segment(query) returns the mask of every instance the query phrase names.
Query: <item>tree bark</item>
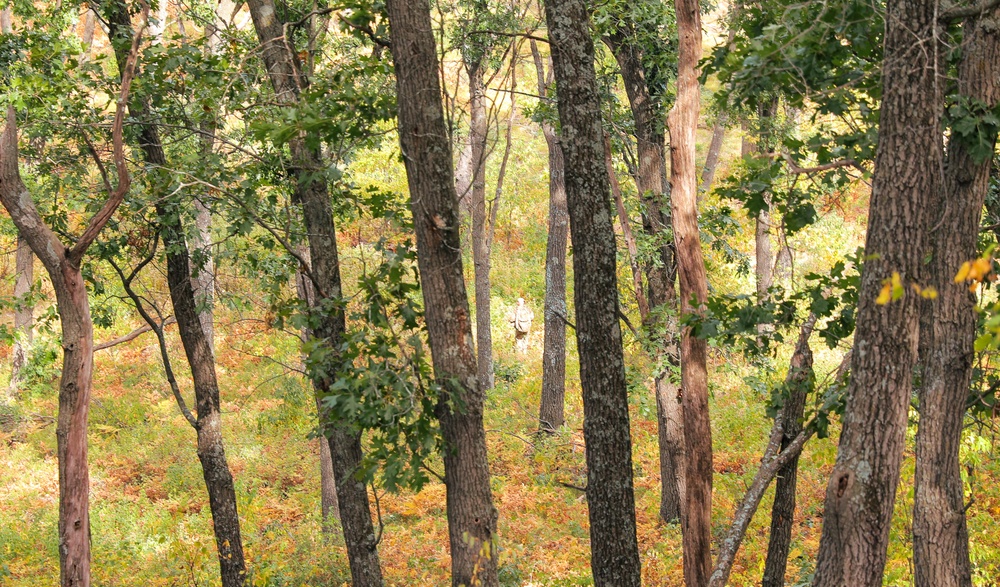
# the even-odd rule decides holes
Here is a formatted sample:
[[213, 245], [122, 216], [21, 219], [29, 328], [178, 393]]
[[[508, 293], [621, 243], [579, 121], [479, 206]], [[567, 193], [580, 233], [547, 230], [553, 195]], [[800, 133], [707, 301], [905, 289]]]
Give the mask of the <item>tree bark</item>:
[[17, 241], [17, 246], [15, 258], [15, 272], [16, 276], [13, 294], [17, 304], [14, 317], [14, 329], [17, 337], [14, 343], [12, 354], [11, 374], [9, 390], [9, 399], [16, 399], [20, 383], [20, 372], [27, 362], [33, 337], [33, 306], [29, 300], [29, 296], [33, 280], [33, 266], [34, 256], [26, 238], [19, 235]]
[[[962, 263], [975, 257], [983, 203], [988, 190], [992, 158], [976, 161], [964, 143], [952, 133], [946, 155], [944, 183], [935, 206], [936, 225], [930, 234], [932, 256], [927, 268], [927, 284], [937, 289], [938, 298], [923, 303], [920, 332], [921, 385], [918, 391], [920, 417], [916, 441], [915, 493], [913, 527], [914, 555], [914, 579], [916, 587], [955, 587], [971, 585], [971, 569], [959, 451], [967, 397], [972, 376], [976, 322], [975, 297], [964, 283], [955, 284], [953, 277]], [[958, 90], [961, 95], [994, 109], [1000, 102], [1000, 9], [993, 9], [990, 14], [965, 21], [961, 59], [958, 69]]]
[[[762, 587], [784, 587], [786, 570], [796, 503], [796, 490], [798, 458], [797, 454], [776, 472], [777, 479], [772, 507], [769, 540], [762, 582]], [[802, 432], [804, 411], [813, 373], [813, 357], [808, 341], [816, 320], [812, 315], [801, 331], [799, 341], [792, 358], [786, 384], [788, 396], [777, 418], [780, 422], [781, 432], [780, 451], [784, 453]]]
[[[326, 181], [321, 172], [324, 168], [319, 152], [308, 146], [302, 136], [288, 141], [292, 159], [287, 168], [295, 179], [294, 200], [301, 204], [310, 249], [311, 275], [316, 299], [310, 309], [321, 314], [314, 335], [328, 344], [337, 345], [347, 328], [342, 308], [331, 312], [324, 300], [339, 300], [342, 296], [339, 261], [330, 195]], [[360, 440], [361, 432], [346, 422], [335, 421], [321, 409], [320, 423], [328, 439], [336, 481], [342, 525], [354, 587], [382, 586], [383, 582], [367, 490], [363, 482], [355, 477], [362, 455]], [[302, 78], [296, 56], [287, 50], [284, 40], [284, 24], [278, 20], [273, 0], [251, 0], [248, 5], [261, 46], [261, 55], [279, 101], [289, 104], [297, 104], [306, 81]], [[325, 377], [312, 377], [318, 399], [328, 395], [332, 381]]]
[[[902, 458], [919, 328], [919, 299], [907, 284], [919, 282], [927, 249], [927, 233], [933, 222], [931, 211], [941, 189], [942, 151], [940, 80], [934, 76], [944, 67], [935, 43], [938, 3], [932, 0], [891, 0], [886, 6], [886, 33], [882, 77], [883, 93], [866, 243], [866, 260], [862, 272], [850, 384], [837, 457], [827, 490], [823, 526], [814, 585], [819, 586], [881, 586], [892, 515]], [[902, 298], [883, 305], [875, 303], [883, 284], [896, 273], [906, 292]]]
[[638, 587], [641, 578], [636, 531], [629, 420], [619, 313], [616, 268], [616, 244], [610, 213], [609, 179], [604, 166], [603, 132], [594, 65], [594, 48], [589, 29], [589, 10], [582, 0], [550, 0], [544, 4], [557, 86], [557, 100], [566, 166], [565, 180], [574, 258], [574, 284], [580, 371], [584, 410], [584, 433], [588, 479], [586, 491], [590, 524], [591, 564], [595, 586]]
[[18, 164], [18, 144], [16, 116], [13, 104], [7, 107], [5, 128], [0, 138], [0, 201], [7, 210], [18, 231], [39, 258], [49, 275], [55, 293], [62, 331], [63, 361], [59, 392], [59, 409], [56, 429], [59, 485], [59, 516], [58, 520], [60, 579], [61, 587], [90, 587], [89, 473], [87, 459], [87, 423], [93, 371], [93, 328], [85, 282], [81, 270], [82, 259], [103, 228], [119, 207], [130, 187], [130, 178], [124, 153], [123, 127], [126, 103], [134, 74], [138, 45], [137, 34], [121, 68], [121, 84], [112, 131], [113, 152], [118, 184], [98, 211], [89, 220], [84, 231], [72, 247], [67, 247], [43, 221], [20, 175]]
[[720, 113], [717, 118], [713, 128], [712, 138], [707, 152], [705, 164], [702, 171], [701, 183], [699, 192], [705, 193], [710, 191], [714, 180], [714, 176], [719, 162], [722, 147], [726, 132], [726, 124], [729, 117], [724, 113]]
[[[555, 128], [550, 124], [543, 122], [542, 129], [548, 152], [549, 182], [549, 210], [545, 270], [543, 364], [542, 385], [539, 416], [539, 430], [545, 432], [554, 432], [564, 424], [566, 349], [566, 323], [568, 319], [568, 311], [566, 301], [566, 249], [569, 226], [569, 221], [566, 198], [565, 175], [563, 152]], [[544, 64], [535, 41], [531, 40], [530, 45], [536, 69], [539, 95], [548, 99], [547, 82]]]
[[[680, 288], [681, 314], [701, 313], [707, 296], [707, 278], [699, 234], [697, 202], [697, 171], [695, 159], [695, 138], [699, 109], [698, 61], [701, 55], [701, 28], [700, 7], [697, 0], [675, 0], [679, 41], [679, 57], [676, 101], [668, 116], [668, 125], [671, 141], [671, 204]], [[690, 329], [683, 329], [681, 337], [681, 386], [686, 457], [686, 510], [682, 520], [685, 582], [690, 587], [702, 587], [708, 583], [711, 564], [712, 449], [707, 386], [707, 353], [706, 342], [693, 336]]]
[[[644, 324], [655, 317], [663, 325], [652, 330], [665, 334], [653, 343], [660, 349], [659, 361], [666, 366], [677, 367], [679, 358], [678, 331], [674, 314], [677, 304], [674, 282], [676, 278], [676, 263], [672, 241], [667, 240], [671, 220], [666, 210], [669, 187], [665, 180], [664, 150], [664, 128], [647, 83], [641, 48], [630, 41], [629, 36], [619, 32], [604, 39], [618, 62], [632, 112], [636, 131], [638, 164], [636, 183], [644, 206], [643, 225], [647, 234], [661, 242], [659, 262], [646, 266], [650, 306], [662, 309], [653, 316], [641, 315]], [[680, 520], [683, 511], [685, 452], [679, 387], [671, 380], [668, 368], [654, 377], [657, 408], [659, 455], [661, 483], [660, 520], [665, 523]]]
[[[197, 427], [197, 450], [209, 499], [223, 587], [238, 587], [244, 584], [246, 571], [233, 478], [227, 463], [222, 434], [219, 389], [216, 377], [214, 356], [202, 326], [191, 278], [190, 256], [178, 203], [167, 199], [157, 199], [156, 209], [166, 250], [168, 286], [182, 344], [191, 369], [196, 401]], [[133, 98], [129, 103], [130, 116], [140, 121], [139, 143], [146, 163], [152, 167], [154, 191], [165, 194], [167, 161], [157, 127], [149, 118], [147, 103]], [[116, 58], [122, 71], [126, 57], [121, 40], [135, 37], [126, 4], [116, 1], [108, 15], [109, 36], [114, 40]]]
[[483, 416], [484, 390], [479, 387], [467, 296], [463, 275], [459, 230], [460, 220], [452, 167], [452, 156], [442, 105], [434, 38], [428, 0], [388, 0], [387, 5], [391, 29], [393, 59], [397, 83], [399, 137], [406, 170], [418, 250], [418, 260], [434, 373], [444, 388], [436, 410], [445, 446], [444, 461], [453, 585], [478, 585], [493, 587], [499, 586], [495, 545], [497, 514], [492, 497]]
[[476, 342], [479, 385], [484, 392], [494, 387], [490, 303], [490, 252], [488, 242], [489, 227], [486, 204], [486, 148], [488, 125], [485, 101], [485, 88], [481, 61], [465, 63], [469, 81], [470, 103], [470, 135], [472, 174], [471, 199], [472, 223], [472, 240], [476, 318]]
[[649, 303], [643, 288], [642, 275], [638, 262], [638, 253], [637, 244], [632, 230], [630, 218], [624, 205], [624, 201], [614, 168], [610, 142], [610, 138], [605, 132], [604, 137], [604, 150], [605, 162], [612, 193], [629, 257], [629, 262], [632, 272], [634, 292], [641, 318], [645, 319], [650, 313]]

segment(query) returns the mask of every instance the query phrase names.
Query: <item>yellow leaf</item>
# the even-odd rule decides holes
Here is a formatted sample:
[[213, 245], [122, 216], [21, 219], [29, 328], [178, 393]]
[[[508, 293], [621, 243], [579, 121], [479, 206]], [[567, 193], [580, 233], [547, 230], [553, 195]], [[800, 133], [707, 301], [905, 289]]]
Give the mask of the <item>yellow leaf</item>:
[[965, 281], [968, 277], [971, 269], [971, 264], [969, 261], [965, 261], [962, 265], [955, 277], [954, 280], [955, 283], [961, 283]]
[[938, 293], [935, 288], [928, 286], [921, 291], [920, 294], [924, 299], [928, 299], [933, 300], [938, 297]]
[[891, 298], [891, 288], [890, 284], [887, 280], [883, 285], [881, 290], [876, 300], [876, 304], [880, 305], [884, 305], [888, 303]]

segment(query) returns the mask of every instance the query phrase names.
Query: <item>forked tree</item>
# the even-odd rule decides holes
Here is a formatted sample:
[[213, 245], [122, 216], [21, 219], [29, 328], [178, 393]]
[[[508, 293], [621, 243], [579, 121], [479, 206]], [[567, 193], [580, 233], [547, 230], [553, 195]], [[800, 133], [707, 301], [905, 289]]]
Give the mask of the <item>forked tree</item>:
[[59, 482], [59, 544], [60, 582], [63, 587], [89, 587], [91, 548], [89, 509], [89, 483], [87, 427], [93, 372], [93, 327], [87, 290], [82, 271], [84, 256], [129, 192], [131, 179], [128, 171], [124, 147], [123, 128], [127, 103], [134, 74], [140, 36], [137, 34], [126, 54], [111, 132], [117, 186], [108, 189], [107, 197], [98, 211], [89, 219], [83, 232], [73, 243], [67, 246], [41, 216], [20, 174], [16, 111], [11, 104], [6, 110], [6, 125], [0, 140], [0, 199], [21, 235], [41, 262], [50, 278], [55, 294], [62, 332], [63, 363], [59, 387], [59, 409], [56, 429]]

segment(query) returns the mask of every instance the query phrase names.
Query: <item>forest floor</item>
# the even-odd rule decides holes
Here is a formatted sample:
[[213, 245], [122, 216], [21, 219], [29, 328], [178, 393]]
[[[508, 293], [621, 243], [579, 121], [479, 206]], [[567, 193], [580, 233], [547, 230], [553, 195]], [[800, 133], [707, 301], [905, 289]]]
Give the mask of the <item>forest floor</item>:
[[[98, 353], [90, 439], [94, 584], [101, 586], [198, 586], [218, 584], [210, 517], [192, 432], [168, 394], [151, 335]], [[347, 584], [347, 560], [341, 537], [321, 533], [317, 441], [307, 438], [314, 425], [313, 399], [303, 379], [271, 359], [295, 356], [295, 339], [258, 322], [236, 322], [220, 334], [219, 355], [227, 452], [236, 481], [244, 541], [254, 586], [322, 586]], [[533, 436], [541, 376], [539, 332], [523, 364], [513, 351], [512, 336], [498, 335], [498, 387], [489, 394], [486, 416], [494, 495], [499, 512], [500, 562], [502, 585], [590, 585], [587, 504], [581, 492], [565, 485], [585, 486], [579, 382], [575, 364], [570, 364], [566, 428], [552, 439]], [[56, 584], [58, 577], [56, 522], [58, 504], [54, 425], [56, 402], [53, 385], [38, 387], [21, 401], [22, 422], [0, 431], [0, 586], [21, 587]], [[715, 451], [714, 535], [722, 537], [734, 508], [754, 474], [770, 425], [761, 408], [764, 398], [743, 380], [750, 371], [714, 352], [712, 416]], [[447, 585], [449, 563], [443, 485], [435, 480], [418, 493], [378, 494], [383, 530], [380, 552], [388, 585]], [[639, 541], [645, 585], [681, 585], [680, 527], [658, 524], [659, 485], [655, 404], [645, 381], [632, 381], [630, 393]], [[788, 573], [789, 585], [806, 584], [811, 573], [820, 533], [825, 481], [835, 456], [834, 439], [811, 440], [801, 460], [798, 507]], [[995, 489], [1000, 478], [1000, 463], [984, 459], [975, 470], [975, 501], [968, 514], [979, 585], [991, 585], [1000, 571], [1000, 496]], [[894, 523], [885, 584], [909, 585], [909, 524], [912, 501], [912, 453], [908, 452]], [[731, 585], [753, 585], [759, 582], [767, 546], [769, 495], [762, 504], [734, 567]], [[818, 351], [819, 363], [830, 358]]]

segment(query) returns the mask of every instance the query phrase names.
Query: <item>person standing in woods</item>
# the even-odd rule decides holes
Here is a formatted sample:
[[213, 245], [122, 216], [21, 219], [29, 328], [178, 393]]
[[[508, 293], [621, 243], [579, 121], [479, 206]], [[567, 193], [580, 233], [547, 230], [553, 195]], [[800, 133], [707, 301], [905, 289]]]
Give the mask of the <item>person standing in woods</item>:
[[519, 297], [517, 301], [517, 306], [508, 314], [508, 321], [513, 325], [515, 333], [515, 346], [518, 352], [522, 354], [527, 353], [528, 347], [528, 338], [534, 315], [532, 311], [525, 303], [524, 298]]

